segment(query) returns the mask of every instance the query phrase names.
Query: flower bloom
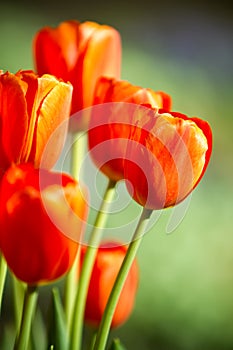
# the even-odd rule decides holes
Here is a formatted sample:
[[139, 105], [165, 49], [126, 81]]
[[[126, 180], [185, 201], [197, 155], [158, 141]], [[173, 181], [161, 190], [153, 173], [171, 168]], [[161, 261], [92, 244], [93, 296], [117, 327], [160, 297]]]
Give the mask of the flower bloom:
[[[32, 71], [20, 71], [15, 74], [8, 72], [4, 73], [0, 73], [0, 168], [2, 173], [13, 163], [17, 164], [22, 163], [29, 162], [33, 163], [35, 167], [39, 166], [44, 149], [50, 136], [57, 128], [61, 123], [68, 119], [70, 111], [72, 92], [72, 86], [57, 79], [50, 75], [44, 75], [39, 77]], [[51, 152], [50, 156], [45, 163], [48, 168], [51, 168], [57, 160], [64, 142], [64, 138], [66, 134], [66, 128], [62, 127], [56, 136], [56, 148]]]
[[34, 41], [34, 55], [36, 68], [39, 74], [50, 73], [66, 81], [70, 81], [74, 88], [72, 104], [72, 114], [92, 105], [95, 86], [98, 79], [101, 75], [116, 77], [120, 77], [121, 63], [121, 40], [119, 32], [110, 26], [97, 24], [89, 21], [81, 23], [74, 20], [62, 22], [57, 28], [46, 27], [42, 28], [35, 36]]
[[[98, 326], [102, 317], [110, 294], [124, 258], [127, 251], [127, 247], [122, 245], [121, 246], [117, 245], [113, 242], [108, 242], [108, 243], [99, 247], [93, 269], [88, 291], [86, 303], [85, 316], [85, 321], [93, 326]], [[124, 323], [130, 315], [134, 306], [135, 297], [138, 285], [139, 273], [137, 260], [135, 259], [131, 267], [118, 301], [117, 307], [116, 307], [112, 322], [111, 327], [117, 327]], [[81, 264], [85, 255], [86, 247], [82, 246], [81, 253]]]
[[198, 118], [189, 118], [185, 115], [175, 112], [168, 112], [161, 110], [157, 111], [152, 109], [145, 108], [141, 113], [135, 113], [133, 122], [135, 126], [132, 130], [127, 149], [127, 153], [124, 165], [127, 186], [134, 199], [141, 205], [149, 209], [160, 209], [176, 205], [188, 196], [197, 185], [204, 174], [210, 158], [212, 147], [212, 136], [211, 129], [208, 123]]
[[169, 95], [161, 91], [156, 92], [151, 89], [141, 87], [133, 85], [127, 81], [102, 77], [97, 84], [94, 99], [94, 106], [92, 107], [91, 120], [88, 132], [90, 154], [95, 164], [106, 176], [115, 181], [120, 180], [124, 178], [124, 167], [123, 163], [125, 156], [128, 141], [132, 128], [132, 118], [138, 105], [143, 105], [155, 108], [162, 108], [171, 109], [171, 99]]
[[166, 109], [170, 111], [172, 102], [170, 95], [162, 91], [154, 91], [149, 88], [145, 88], [131, 84], [131, 83], [125, 80], [119, 80], [115, 78], [107, 77], [101, 77], [97, 82], [95, 91], [94, 96], [94, 105], [97, 104], [113, 102], [123, 102], [139, 104], [147, 104], [154, 108], [157, 107]]
[[[83, 196], [85, 193], [78, 183], [66, 174], [54, 173], [44, 170], [34, 169], [31, 164], [22, 164], [18, 166], [13, 165], [8, 169], [4, 175], [1, 183], [0, 204], [0, 223], [1, 227], [0, 238], [0, 249], [4, 256], [7, 262], [9, 267], [19, 279], [31, 285], [44, 283], [55, 280], [63, 275], [69, 270], [73, 263], [78, 247], [78, 241], [84, 228], [87, 215], [87, 205]], [[61, 218], [59, 222], [57, 218]]]

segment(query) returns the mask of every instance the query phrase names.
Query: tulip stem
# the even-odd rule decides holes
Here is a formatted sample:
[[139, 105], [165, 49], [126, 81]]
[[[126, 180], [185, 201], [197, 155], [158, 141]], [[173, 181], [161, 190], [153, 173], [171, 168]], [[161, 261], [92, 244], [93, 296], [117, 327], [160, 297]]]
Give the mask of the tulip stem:
[[20, 324], [22, 315], [23, 304], [24, 300], [25, 290], [25, 286], [21, 281], [17, 279], [15, 275], [12, 274], [13, 291], [14, 309], [15, 315], [15, 319], [16, 329], [19, 329]]
[[102, 230], [105, 226], [107, 220], [109, 208], [112, 200], [115, 193], [115, 186], [116, 182], [109, 180], [100, 209], [96, 218], [85, 255], [80, 274], [79, 284], [74, 311], [74, 315], [72, 327], [71, 340], [71, 350], [80, 350], [81, 348], [85, 306], [86, 299], [93, 266], [94, 264], [97, 252], [97, 248], [100, 242], [102, 235]]
[[[68, 273], [66, 277], [65, 283], [64, 298], [64, 304], [65, 312], [67, 323], [67, 327], [69, 334], [71, 331], [71, 323], [73, 315], [74, 305], [77, 291], [78, 283], [78, 277], [77, 279], [78, 274], [80, 254], [80, 249], [78, 249], [76, 257], [72, 267]], [[71, 167], [71, 173], [75, 180], [78, 181], [80, 176], [80, 171], [85, 152], [85, 148], [86, 138], [84, 132], [80, 132], [72, 135], [72, 144]]]
[[106, 346], [111, 325], [113, 317], [118, 301], [121, 292], [130, 269], [135, 258], [146, 228], [150, 218], [152, 211], [144, 208], [137, 226], [132, 240], [129, 246], [123, 262], [110, 295], [109, 299], [107, 304], [97, 333], [96, 340], [93, 350], [104, 350]]
[[80, 176], [80, 172], [85, 153], [86, 147], [86, 135], [85, 133], [80, 131], [80, 132], [77, 133], [73, 135], [72, 144], [71, 166], [71, 173], [73, 177], [77, 180], [79, 180]]
[[24, 302], [22, 315], [20, 329], [15, 342], [14, 350], [26, 350], [28, 347], [32, 322], [36, 306], [38, 295], [38, 291], [36, 286], [30, 286], [28, 285], [25, 292]]
[[0, 252], [0, 315], [1, 313], [1, 309], [3, 294], [4, 288], [6, 277], [7, 269], [7, 265], [5, 260], [2, 254]]

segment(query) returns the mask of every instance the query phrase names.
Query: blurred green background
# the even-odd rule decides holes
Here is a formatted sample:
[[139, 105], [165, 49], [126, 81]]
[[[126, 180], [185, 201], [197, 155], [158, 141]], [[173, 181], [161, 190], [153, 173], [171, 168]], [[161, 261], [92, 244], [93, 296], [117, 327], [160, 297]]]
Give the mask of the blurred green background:
[[[233, 186], [232, 182], [233, 164], [232, 158], [233, 144], [232, 138], [233, 124], [233, 14], [230, 2], [223, 1], [215, 3], [198, 1], [184, 2], [151, 2], [147, 0], [140, 2], [83, 2], [67, 0], [62, 2], [41, 0], [33, 2], [24, 2], [0, 1], [0, 69], [15, 72], [19, 69], [33, 68], [32, 47], [32, 40], [37, 30], [46, 25], [54, 26], [66, 19], [91, 20], [112, 25], [120, 31], [122, 37], [123, 51], [122, 77], [136, 84], [156, 90], [164, 90], [173, 97], [173, 110], [208, 120], [213, 129], [214, 145], [212, 158], [205, 176], [194, 192], [186, 215], [178, 227], [170, 234], [166, 234], [166, 225], [171, 216], [171, 210], [165, 211], [156, 224], [145, 237], [138, 255], [140, 267], [140, 283], [134, 312], [126, 324], [113, 332], [113, 336], [119, 336], [128, 350], [162, 350], [233, 349], [233, 247], [232, 208]], [[1, 330], [11, 317], [11, 307], [10, 303], [11, 285], [8, 281], [0, 324]], [[43, 287], [40, 299], [46, 298], [47, 289]]]

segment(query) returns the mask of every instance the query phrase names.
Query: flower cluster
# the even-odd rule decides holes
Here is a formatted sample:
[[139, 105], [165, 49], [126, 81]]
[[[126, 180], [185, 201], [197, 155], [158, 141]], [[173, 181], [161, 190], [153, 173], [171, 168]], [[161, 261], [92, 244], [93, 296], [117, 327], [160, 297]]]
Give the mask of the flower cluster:
[[[205, 172], [211, 155], [212, 145], [211, 129], [208, 123], [197, 117], [190, 117], [172, 110], [172, 100], [168, 93], [138, 86], [121, 79], [121, 38], [119, 32], [112, 27], [91, 22], [82, 23], [74, 20], [61, 23], [57, 28], [45, 27], [36, 33], [33, 43], [34, 70], [19, 70], [16, 74], [0, 71], [0, 221], [0, 241], [1, 267], [5, 261], [11, 272], [27, 286], [21, 325], [16, 337], [15, 350], [28, 349], [33, 309], [30, 318], [25, 310], [32, 308], [31, 298], [40, 285], [52, 283], [63, 276], [66, 284], [65, 301], [60, 305], [65, 314], [64, 328], [69, 340], [61, 346], [58, 329], [48, 343], [49, 349], [80, 350], [82, 345], [83, 320], [98, 330], [92, 345], [94, 350], [105, 350], [110, 327], [117, 327], [126, 321], [132, 311], [139, 281], [138, 264], [136, 257], [138, 246], [152, 211], [174, 206], [184, 200], [198, 184]], [[78, 135], [86, 130], [88, 151], [94, 164], [110, 180], [87, 247], [82, 243], [90, 208], [89, 199], [92, 195], [80, 180], [76, 171], [70, 174], [52, 170], [62, 151], [68, 134]], [[102, 242], [101, 231], [107, 219], [106, 206], [110, 205], [110, 199], [114, 194], [115, 184], [121, 180], [126, 180], [126, 188], [131, 196], [143, 209], [134, 235], [129, 245], [113, 241]], [[81, 161], [73, 151], [72, 162], [79, 170]], [[5, 281], [4, 269], [0, 267], [1, 281]], [[55, 319], [61, 321], [63, 315], [55, 313]], [[114, 341], [114, 349], [120, 345]]]

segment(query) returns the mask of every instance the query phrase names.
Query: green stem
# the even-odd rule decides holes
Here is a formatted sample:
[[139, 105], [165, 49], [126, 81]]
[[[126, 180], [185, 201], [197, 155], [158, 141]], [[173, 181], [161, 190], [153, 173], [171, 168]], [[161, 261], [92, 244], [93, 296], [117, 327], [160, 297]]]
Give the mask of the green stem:
[[17, 336], [14, 348], [14, 350], [26, 350], [28, 347], [32, 321], [34, 314], [36, 306], [38, 296], [38, 292], [36, 287], [34, 286], [30, 286], [28, 285], [26, 289], [25, 294], [23, 309], [21, 323], [19, 332]]
[[105, 226], [107, 220], [108, 214], [108, 210], [112, 200], [115, 193], [115, 185], [116, 183], [110, 180], [104, 195], [100, 209], [96, 218], [95, 222], [88, 245], [83, 263], [79, 281], [79, 286], [75, 305], [73, 322], [72, 326], [71, 341], [71, 350], [80, 350], [82, 342], [83, 322], [85, 309], [85, 305], [88, 289], [89, 284], [93, 267], [97, 252], [97, 248], [100, 242], [102, 234], [102, 230]]
[[79, 265], [80, 251], [80, 247], [78, 247], [78, 250], [72, 267], [66, 276], [65, 284], [64, 297], [64, 305], [68, 332], [70, 335], [71, 329], [71, 324], [73, 315], [73, 311], [78, 285], [78, 277], [79, 271], [78, 273]]
[[80, 176], [80, 171], [82, 163], [84, 158], [86, 146], [86, 136], [84, 132], [80, 132], [78, 133], [73, 135], [72, 144], [71, 166], [71, 173], [73, 177], [77, 180], [79, 180]]
[[96, 339], [96, 333], [94, 333], [93, 337], [92, 337], [90, 346], [90, 350], [93, 350], [94, 348], [95, 343]]
[[2, 254], [0, 252], [0, 315], [1, 313], [1, 307], [2, 303], [3, 293], [6, 277], [7, 269], [7, 265], [5, 260]]
[[[64, 304], [65, 312], [67, 323], [67, 327], [69, 334], [71, 331], [71, 321], [72, 321], [74, 305], [78, 286], [78, 280], [77, 275], [78, 277], [79, 261], [80, 249], [78, 249], [76, 257], [72, 267], [66, 276], [65, 282], [64, 299]], [[71, 167], [71, 173], [73, 177], [77, 180], [79, 180], [80, 174], [80, 170], [82, 162], [84, 157], [85, 151], [85, 146], [86, 138], [84, 132], [80, 132], [73, 135], [72, 144]]]
[[25, 291], [25, 286], [22, 282], [17, 279], [15, 275], [12, 274], [13, 292], [14, 309], [15, 315], [15, 321], [16, 329], [18, 330], [19, 328], [22, 316], [22, 312], [24, 299]]
[[118, 302], [119, 297], [124, 285], [126, 279], [132, 264], [135, 258], [142, 239], [152, 211], [147, 209], [143, 209], [142, 213], [133, 237], [128, 249], [120, 270], [115, 283], [112, 290], [101, 321], [97, 335], [95, 345], [93, 350], [104, 350], [106, 346], [111, 325], [113, 316]]

